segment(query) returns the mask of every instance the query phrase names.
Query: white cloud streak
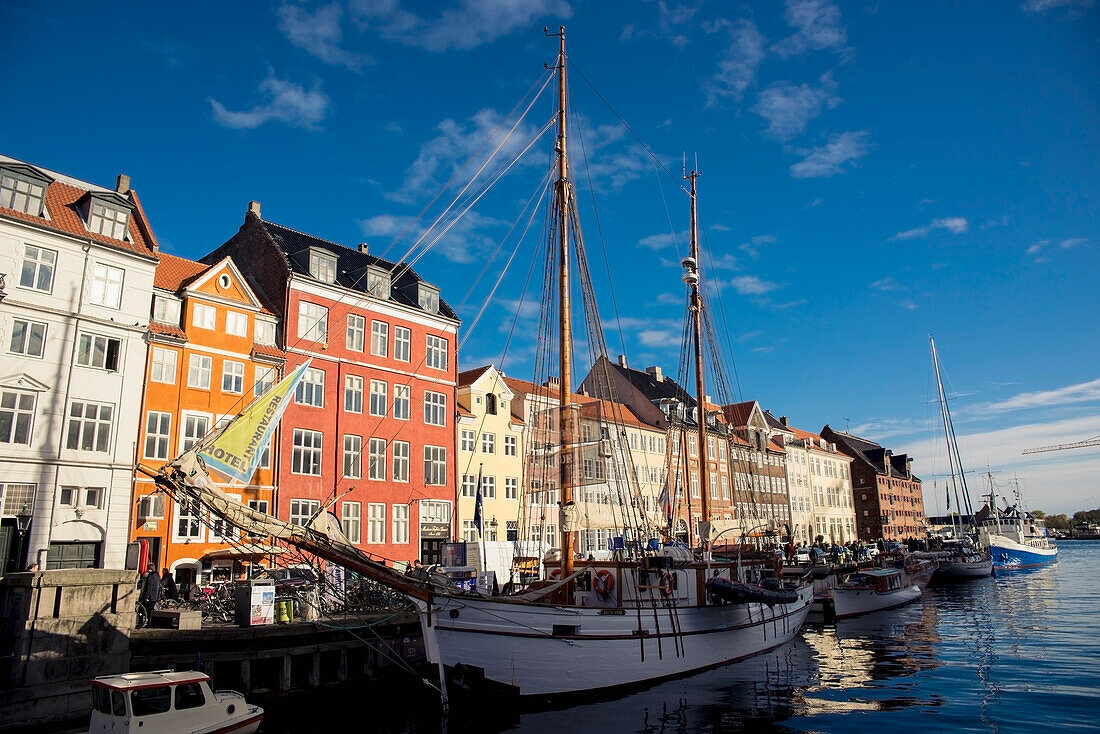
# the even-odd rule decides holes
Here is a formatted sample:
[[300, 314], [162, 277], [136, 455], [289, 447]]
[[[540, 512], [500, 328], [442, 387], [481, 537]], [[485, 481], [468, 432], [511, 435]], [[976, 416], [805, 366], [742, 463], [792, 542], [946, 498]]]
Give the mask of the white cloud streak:
[[813, 148], [793, 151], [805, 157], [802, 161], [791, 166], [791, 175], [796, 179], [830, 177], [844, 172], [846, 164], [856, 161], [866, 155], [869, 151], [868, 131], [857, 132], [846, 132], [832, 136], [826, 145]]
[[966, 232], [968, 228], [968, 222], [966, 218], [960, 217], [947, 217], [933, 220], [929, 225], [899, 232], [891, 237], [886, 241], [905, 240], [925, 237], [934, 231], [943, 229], [953, 234], [961, 234]]
[[317, 86], [307, 91], [300, 85], [270, 76], [258, 85], [266, 101], [246, 111], [232, 111], [213, 98], [209, 99], [214, 120], [225, 127], [236, 129], [253, 129], [273, 120], [310, 130], [319, 130], [319, 124], [327, 113], [330, 100]]
[[837, 84], [826, 74], [820, 86], [812, 86], [808, 84], [794, 85], [787, 82], [777, 82], [761, 91], [756, 104], [752, 107], [752, 111], [762, 117], [768, 122], [768, 127], [763, 131], [765, 135], [782, 142], [786, 142], [805, 132], [808, 123], [820, 115], [825, 108], [835, 108], [843, 101], [836, 94]]
[[730, 282], [740, 295], [764, 295], [779, 288], [777, 284], [762, 279], [756, 276], [752, 276], [747, 275], [733, 278]]
[[728, 31], [730, 38], [730, 44], [718, 62], [716, 71], [705, 85], [708, 106], [714, 106], [724, 99], [740, 100], [746, 91], [755, 81], [757, 70], [766, 55], [766, 39], [751, 20], [742, 19], [735, 21], [723, 21], [708, 26], [711, 31]]
[[356, 71], [371, 60], [368, 56], [347, 51], [339, 47], [343, 36], [341, 23], [344, 11], [339, 2], [320, 7], [312, 14], [305, 8], [285, 3], [278, 10], [279, 28], [291, 43], [326, 63], [345, 66]]
[[847, 42], [846, 30], [841, 23], [841, 14], [839, 8], [829, 0], [788, 0], [785, 16], [789, 26], [795, 30], [794, 34], [774, 44], [772, 50], [783, 58], [803, 53], [809, 50], [844, 50]]
[[1054, 389], [1021, 393], [1003, 400], [975, 405], [966, 410], [966, 414], [978, 416], [990, 416], [1018, 410], [1052, 407], [1100, 401], [1100, 377], [1098, 379]]

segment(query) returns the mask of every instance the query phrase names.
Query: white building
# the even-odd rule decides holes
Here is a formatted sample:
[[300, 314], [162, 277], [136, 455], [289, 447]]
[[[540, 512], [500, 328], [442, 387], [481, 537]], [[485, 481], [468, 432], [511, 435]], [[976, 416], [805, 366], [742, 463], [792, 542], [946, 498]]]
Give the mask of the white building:
[[[4, 532], [0, 549], [7, 564], [39, 561], [41, 568], [123, 568], [133, 515], [131, 492], [143, 386], [147, 330], [158, 246], [128, 177], [120, 175], [115, 189], [108, 189], [0, 155], [0, 346], [4, 354], [0, 375], [0, 491]], [[16, 516], [30, 514], [27, 533], [16, 531]]]

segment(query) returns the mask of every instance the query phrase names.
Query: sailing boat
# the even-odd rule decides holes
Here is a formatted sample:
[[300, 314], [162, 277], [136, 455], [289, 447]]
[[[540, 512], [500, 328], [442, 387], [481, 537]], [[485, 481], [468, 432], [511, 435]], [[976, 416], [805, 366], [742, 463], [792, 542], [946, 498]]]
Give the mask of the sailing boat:
[[1057, 559], [1058, 547], [1050, 541], [1044, 521], [1026, 510], [1019, 489], [1019, 482], [1015, 480], [1015, 504], [1002, 509], [997, 508], [997, 497], [991, 471], [987, 472], [989, 487], [986, 506], [980, 511], [975, 519], [979, 529], [982, 542], [990, 551], [996, 568], [1005, 570], [1031, 568], [1044, 565]]
[[[938, 580], [955, 581], [986, 577], [993, 573], [993, 560], [987, 547], [979, 546], [971, 502], [946, 396], [943, 386], [934, 338], [930, 334], [930, 345], [937, 385], [938, 395], [947, 446], [950, 478], [947, 488], [948, 509], [954, 493], [957, 511], [952, 520], [959, 519], [955, 533], [956, 541], [954, 550], [938, 554], [939, 565], [934, 574]], [[970, 519], [970, 527], [964, 527], [963, 510]]]
[[[360, 551], [320, 512], [308, 526], [294, 525], [251, 510], [223, 493], [205, 469], [213, 457], [229, 468], [243, 463], [223, 441], [235, 435], [248, 437], [253, 448], [263, 431], [248, 422], [278, 420], [278, 406], [253, 405], [221, 432], [200, 443], [156, 474], [156, 481], [166, 492], [192, 497], [246, 532], [274, 537], [387, 586], [408, 597], [420, 614], [426, 658], [439, 669], [439, 690], [445, 702], [454, 686], [541, 700], [640, 685], [729, 663], [787, 643], [800, 631], [813, 600], [812, 584], [777, 580], [771, 596], [758, 593], [760, 586], [747, 581], [763, 576], [765, 560], [750, 558], [715, 560], [705, 547], [699, 554], [682, 545], [635, 534], [610, 561], [575, 561], [574, 536], [578, 529], [576, 460], [582, 440], [577, 429], [580, 406], [574, 399], [570, 287], [571, 251], [581, 251], [575, 200], [566, 152], [566, 78], [565, 29], [558, 29], [558, 105], [552, 240], [558, 256], [559, 353], [557, 384], [557, 464], [561, 490], [560, 549], [556, 580], [509, 595], [492, 595], [476, 589], [460, 589], [441, 575], [405, 575]], [[292, 374], [272, 390], [293, 394]], [[748, 590], [745, 596], [733, 596], [718, 580], [725, 580], [730, 588]], [[692, 188], [692, 222], [694, 231], [695, 198]], [[699, 403], [702, 408], [705, 396], [699, 382]], [[587, 269], [578, 262], [582, 280]], [[644, 521], [638, 532], [651, 530]]]

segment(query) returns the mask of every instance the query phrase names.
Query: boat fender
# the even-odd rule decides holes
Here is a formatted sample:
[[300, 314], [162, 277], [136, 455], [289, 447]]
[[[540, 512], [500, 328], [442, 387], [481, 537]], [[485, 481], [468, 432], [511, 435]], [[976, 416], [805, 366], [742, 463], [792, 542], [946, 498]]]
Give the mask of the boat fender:
[[667, 597], [671, 596], [677, 587], [677, 576], [666, 570], [662, 572], [661, 579], [660, 589], [663, 596]]
[[600, 569], [593, 574], [593, 588], [600, 599], [605, 601], [609, 599], [614, 588], [615, 582], [614, 576], [608, 571], [604, 569]]

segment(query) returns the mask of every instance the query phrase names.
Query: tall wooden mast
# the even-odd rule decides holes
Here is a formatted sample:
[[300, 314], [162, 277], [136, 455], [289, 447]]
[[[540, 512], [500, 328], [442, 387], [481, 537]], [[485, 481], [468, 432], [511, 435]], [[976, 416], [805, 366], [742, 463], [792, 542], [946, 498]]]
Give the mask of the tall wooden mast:
[[[697, 407], [699, 472], [700, 502], [701, 519], [705, 522], [710, 521], [709, 493], [709, 463], [706, 427], [706, 397], [702, 339], [703, 325], [703, 304], [700, 290], [696, 179], [699, 174], [694, 170], [685, 176], [690, 182], [690, 243], [689, 257], [682, 262], [685, 271], [683, 279], [690, 289], [689, 309], [692, 317], [693, 351]], [[707, 548], [709, 537], [700, 537], [701, 547]]]
[[[575, 412], [572, 399], [572, 338], [570, 292], [570, 214], [572, 206], [567, 151], [565, 27], [559, 28], [559, 52], [557, 61], [558, 81], [558, 135], [557, 139], [558, 177], [555, 186], [555, 204], [558, 216], [559, 302], [559, 358], [559, 398], [560, 412], [559, 421], [560, 441], [559, 464], [562, 508], [572, 509], [574, 499], [573, 495]], [[562, 575], [563, 579], [573, 572], [573, 530], [563, 523], [561, 535]]]

